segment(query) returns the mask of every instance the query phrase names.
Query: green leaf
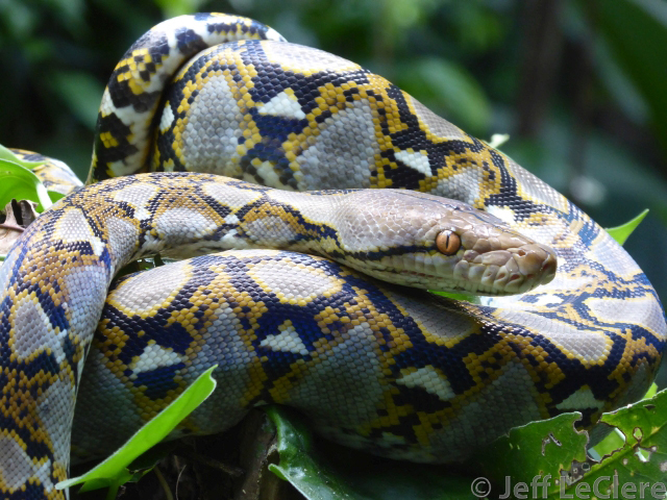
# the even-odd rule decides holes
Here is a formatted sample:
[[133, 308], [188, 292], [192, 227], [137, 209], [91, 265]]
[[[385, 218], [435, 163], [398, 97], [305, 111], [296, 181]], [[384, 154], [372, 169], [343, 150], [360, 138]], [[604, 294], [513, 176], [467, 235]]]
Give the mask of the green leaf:
[[[521, 493], [533, 494], [545, 499], [582, 498], [664, 498], [664, 473], [667, 466], [667, 391], [662, 391], [653, 397], [602, 415], [601, 422], [614, 427], [612, 434], [593, 450], [602, 455], [607, 455], [599, 463], [592, 463], [586, 456], [587, 433], [575, 431], [573, 424], [580, 417], [579, 413], [565, 413], [549, 420], [535, 422], [514, 429], [477, 454], [475, 459], [483, 466], [484, 493], [502, 494], [509, 487], [513, 490], [519, 484]], [[640, 496], [643, 487], [646, 492]]]
[[62, 193], [54, 191], [48, 190], [48, 195], [52, 203], [54, 203], [65, 197], [66, 195]]
[[[576, 431], [573, 424], [581, 418], [579, 411], [561, 414], [551, 419], [533, 422], [526, 425], [511, 429], [507, 435], [501, 437], [476, 455], [476, 459], [483, 469], [486, 478], [491, 479], [491, 489], [496, 492], [502, 488], [508, 477], [513, 485], [519, 482], [531, 483], [535, 476], [555, 478], [560, 477], [562, 471], [566, 471], [571, 468], [573, 461], [584, 462], [586, 458], [586, 448], [588, 441], [588, 433]], [[551, 481], [547, 488], [551, 492], [558, 490], [555, 482]]]
[[481, 304], [481, 300], [480, 296], [472, 295], [461, 293], [455, 293], [430, 290], [431, 293], [455, 300], [460, 301], [464, 301], [475, 304]]
[[382, 459], [319, 440], [314, 440], [303, 418], [288, 408], [272, 406], [264, 409], [277, 429], [277, 446], [280, 457], [279, 464], [269, 464], [269, 469], [279, 477], [288, 481], [308, 499], [326, 500], [343, 499], [402, 499], [470, 499], [471, 478], [451, 473], [452, 466], [435, 466]]
[[135, 473], [128, 470], [128, 466], [142, 454], [161, 441], [186, 417], [211, 395], [216, 386], [216, 382], [210, 374], [217, 368], [216, 364], [203, 373], [177, 398], [159, 414], [145, 425], [122, 447], [104, 461], [82, 476], [68, 479], [57, 484], [57, 489], [63, 489], [78, 484], [84, 483], [80, 491], [87, 491], [107, 487], [111, 489], [110, 494], [117, 490], [119, 486], [130, 480], [134, 480], [149, 471], [143, 470]]
[[52, 205], [51, 200], [46, 189], [38, 177], [29, 169], [17, 162], [3, 158], [0, 161], [0, 178], [2, 178], [0, 185], [0, 207], [3, 207], [13, 199], [22, 200], [29, 200], [38, 202], [37, 212], [41, 212]]
[[[641, 401], [629, 406], [602, 415], [601, 422], [614, 426], [625, 436], [625, 444], [617, 451], [600, 462], [593, 465], [578, 483], [565, 490], [571, 494], [580, 483], [587, 483], [590, 492], [597, 481], [601, 498], [665, 498], [664, 480], [667, 463], [667, 391], [663, 390], [651, 399]], [[616, 478], [617, 485], [614, 493], [612, 478]], [[646, 484], [644, 494], [640, 496], [642, 484]]]
[[[610, 455], [624, 446], [625, 440], [623, 433], [618, 429], [613, 429], [606, 437], [593, 448], [589, 452], [595, 459], [599, 461], [606, 455]], [[643, 399], [649, 399], [655, 396], [658, 390], [658, 385], [654, 382], [650, 387]]]
[[615, 452], [625, 445], [624, 435], [617, 429], [613, 429], [605, 438], [588, 452], [598, 460], [601, 460], [602, 458]]
[[36, 166], [43, 164], [43, 162], [35, 161], [27, 161], [22, 159], [17, 156], [9, 149], [1, 145], [0, 146], [0, 159], [5, 160], [16, 163], [29, 169]]
[[656, 383], [654, 381], [650, 387], [643, 399], [650, 399], [654, 397], [657, 393], [658, 391], [658, 387]]
[[621, 245], [623, 245], [627, 239], [648, 213], [650, 211], [646, 209], [634, 218], [626, 223], [616, 227], [611, 228], [607, 228], [606, 231]]

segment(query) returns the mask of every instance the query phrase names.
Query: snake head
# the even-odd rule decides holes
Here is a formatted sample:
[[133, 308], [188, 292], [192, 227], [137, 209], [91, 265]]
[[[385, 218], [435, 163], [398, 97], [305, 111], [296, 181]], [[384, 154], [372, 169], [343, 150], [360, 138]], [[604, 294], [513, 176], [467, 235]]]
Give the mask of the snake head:
[[403, 285], [436, 290], [484, 295], [505, 295], [523, 293], [552, 280], [556, 274], [557, 258], [553, 249], [521, 234], [493, 215], [476, 209], [467, 204], [422, 193], [394, 190], [378, 190], [348, 193], [351, 198], [359, 197], [341, 209], [338, 216], [339, 240], [343, 250], [345, 263], [365, 273], [383, 280]]

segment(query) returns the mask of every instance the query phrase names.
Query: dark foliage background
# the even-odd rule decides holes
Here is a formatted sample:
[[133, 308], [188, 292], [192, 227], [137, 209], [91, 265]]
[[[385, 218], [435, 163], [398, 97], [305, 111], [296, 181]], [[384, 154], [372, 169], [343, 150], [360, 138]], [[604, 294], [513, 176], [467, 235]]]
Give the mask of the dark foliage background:
[[511, 157], [572, 198], [605, 227], [621, 224], [647, 207], [652, 211], [626, 245], [663, 297], [667, 298], [667, 38], [667, 1], [658, 0], [543, 0], [539, 2], [511, 0], [116, 0], [0, 0], [0, 111], [0, 144], [35, 150], [68, 162], [83, 178], [88, 167], [97, 108], [105, 82], [121, 55], [144, 31], [167, 17], [199, 11], [222, 11], [251, 16], [274, 27], [290, 41], [315, 46], [353, 60], [399, 84], [431, 108], [475, 135], [488, 140], [493, 133], [510, 133], [511, 139], [502, 147]]

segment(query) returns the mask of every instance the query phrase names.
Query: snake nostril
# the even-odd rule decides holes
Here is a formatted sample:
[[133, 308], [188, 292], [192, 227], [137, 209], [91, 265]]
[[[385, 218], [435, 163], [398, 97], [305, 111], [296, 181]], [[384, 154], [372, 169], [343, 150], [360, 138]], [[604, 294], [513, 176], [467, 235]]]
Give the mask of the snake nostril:
[[526, 255], [526, 251], [522, 249], [519, 249], [517, 253], [518, 256], [522, 257]]

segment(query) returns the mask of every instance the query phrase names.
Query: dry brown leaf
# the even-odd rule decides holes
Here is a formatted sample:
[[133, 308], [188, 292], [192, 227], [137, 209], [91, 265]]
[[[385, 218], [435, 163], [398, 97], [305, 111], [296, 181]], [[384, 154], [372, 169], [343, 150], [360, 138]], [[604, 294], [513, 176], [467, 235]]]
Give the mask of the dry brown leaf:
[[[23, 232], [26, 227], [36, 219], [38, 215], [35, 208], [37, 204], [31, 201], [25, 200], [18, 201], [14, 199], [6, 205], [4, 212], [0, 217], [0, 244], [0, 255], [6, 255], [13, 245]], [[1, 219], [4, 215], [4, 220]]]

